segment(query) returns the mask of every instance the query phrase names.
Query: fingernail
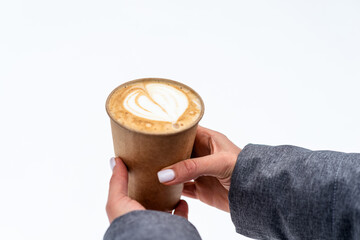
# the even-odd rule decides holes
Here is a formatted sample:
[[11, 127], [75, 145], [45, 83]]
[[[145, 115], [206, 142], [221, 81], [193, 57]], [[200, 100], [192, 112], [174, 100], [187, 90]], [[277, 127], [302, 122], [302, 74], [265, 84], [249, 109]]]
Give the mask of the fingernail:
[[113, 169], [116, 164], [115, 159], [113, 156], [110, 160], [110, 167], [112, 171]]
[[158, 173], [157, 172], [158, 178], [161, 184], [162, 183], [167, 182], [173, 180], [175, 177], [175, 172], [171, 169], [168, 169], [160, 171]]

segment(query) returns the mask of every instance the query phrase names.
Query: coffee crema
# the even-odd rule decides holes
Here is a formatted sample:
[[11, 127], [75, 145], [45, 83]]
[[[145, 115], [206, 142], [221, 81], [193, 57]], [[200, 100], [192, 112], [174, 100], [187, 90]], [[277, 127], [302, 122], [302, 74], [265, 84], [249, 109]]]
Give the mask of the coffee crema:
[[181, 131], [190, 127], [199, 120], [203, 112], [202, 105], [202, 101], [198, 94], [190, 88], [180, 83], [167, 79], [149, 78], [132, 81], [122, 85], [115, 89], [109, 96], [106, 106], [108, 112], [111, 118], [120, 124], [132, 130], [148, 133], [173, 133]]

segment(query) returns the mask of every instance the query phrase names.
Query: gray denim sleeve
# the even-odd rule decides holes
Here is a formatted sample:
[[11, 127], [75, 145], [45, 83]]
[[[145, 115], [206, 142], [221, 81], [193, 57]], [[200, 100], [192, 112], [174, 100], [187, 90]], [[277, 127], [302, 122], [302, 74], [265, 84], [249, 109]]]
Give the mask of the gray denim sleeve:
[[166, 213], [157, 211], [145, 210], [133, 211], [117, 218], [110, 225], [104, 236], [104, 240], [180, 240], [201, 240], [201, 237], [196, 229], [189, 221], [182, 217], [173, 215]]
[[360, 154], [353, 153], [349, 154], [329, 151], [314, 151], [292, 146], [279, 146], [275, 147], [249, 144], [245, 147], [239, 155], [232, 177], [229, 195], [230, 208], [232, 220], [238, 233], [257, 239], [292, 239], [296, 240], [315, 239], [323, 240], [332, 239], [360, 239]]

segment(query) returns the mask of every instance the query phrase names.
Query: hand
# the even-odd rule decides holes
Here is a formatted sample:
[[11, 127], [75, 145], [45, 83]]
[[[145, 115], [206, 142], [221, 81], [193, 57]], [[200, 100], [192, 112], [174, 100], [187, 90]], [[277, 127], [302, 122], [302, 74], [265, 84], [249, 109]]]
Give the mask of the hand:
[[230, 186], [231, 176], [236, 163], [237, 157], [241, 149], [235, 145], [224, 135], [215, 131], [199, 126], [197, 132], [193, 150], [192, 158], [180, 162], [166, 168], [158, 173], [159, 181], [166, 185], [172, 185], [180, 183], [184, 183], [183, 195], [189, 197], [197, 199], [209, 205], [225, 211], [229, 212], [228, 192]]
[[[111, 158], [111, 166], [115, 165], [113, 168], [113, 173], [110, 182], [109, 189], [108, 202], [107, 200], [106, 210], [110, 223], [115, 219], [123, 215], [132, 211], [139, 210], [145, 210], [145, 208], [138, 202], [128, 197], [128, 174], [126, 166], [120, 158]], [[181, 200], [175, 209], [174, 214], [187, 218], [188, 216], [188, 206], [185, 200]]]

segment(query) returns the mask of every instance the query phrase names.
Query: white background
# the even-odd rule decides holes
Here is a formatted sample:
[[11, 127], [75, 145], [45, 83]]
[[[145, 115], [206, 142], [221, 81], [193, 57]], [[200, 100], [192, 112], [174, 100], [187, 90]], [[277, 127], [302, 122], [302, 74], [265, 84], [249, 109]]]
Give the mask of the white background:
[[[273, 145], [291, 144], [313, 149], [325, 149], [360, 153], [360, 93], [360, 1], [242, 1], [138, 0], [126, 1], [64, 0], [60, 1], [36, 0], [29, 1], [1, 0], [0, 5], [0, 239], [101, 239], [108, 225], [105, 209], [110, 171], [108, 160], [113, 154], [109, 122], [104, 106], [106, 98], [112, 89], [125, 81], [143, 77], [161, 77], [173, 79], [191, 86], [203, 97], [206, 107], [202, 125], [224, 133], [239, 146], [243, 147], [248, 143], [260, 143]], [[247, 239], [236, 234], [229, 215], [189, 199], [190, 220], [198, 229], [204, 239]]]

